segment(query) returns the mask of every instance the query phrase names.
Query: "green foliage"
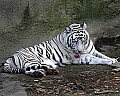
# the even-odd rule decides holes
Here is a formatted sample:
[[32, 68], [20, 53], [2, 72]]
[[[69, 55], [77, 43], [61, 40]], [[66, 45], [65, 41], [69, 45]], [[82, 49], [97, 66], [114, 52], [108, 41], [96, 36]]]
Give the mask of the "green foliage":
[[118, 14], [119, 14], [120, 10], [120, 0], [62, 0], [56, 4], [50, 8], [52, 9], [49, 10], [48, 17], [48, 23], [50, 30], [58, 29], [63, 27], [63, 26], [67, 25], [72, 22], [77, 22], [89, 20], [94, 19], [104, 19], [112, 17]]
[[97, 17], [102, 15], [104, 13], [103, 8], [104, 10], [104, 3], [102, 2], [99, 1], [101, 0], [91, 0], [87, 1], [89, 0], [84, 0], [84, 2], [79, 2], [75, 5], [74, 5], [72, 14], [76, 16], [73, 18], [77, 21], [82, 19], [91, 18], [92, 19], [93, 18], [97, 18]]
[[55, 30], [60, 29], [69, 24], [75, 22], [87, 21], [93, 19], [104, 19], [109, 18], [115, 16], [120, 13], [120, 0], [62, 0], [54, 2], [50, 4], [45, 8], [47, 9], [44, 15], [45, 15], [44, 18], [40, 19], [35, 19], [40, 15], [38, 14], [34, 14], [36, 15], [32, 17], [30, 13], [29, 3], [28, 5], [24, 11], [23, 14], [22, 22], [18, 25], [19, 30], [27, 30], [33, 27], [37, 28], [35, 27], [39, 26], [46, 27], [44, 28], [46, 32]]
[[31, 22], [31, 17], [30, 12], [29, 3], [28, 5], [25, 9], [23, 13], [25, 14], [23, 14], [22, 23], [26, 26], [28, 26]]
[[[119, 3], [119, 8], [115, 8], [114, 5], [117, 5], [120, 1], [115, 2], [115, 0], [76, 0], [76, 2], [73, 6], [73, 9], [71, 13], [73, 15], [73, 19], [76, 21], [79, 21], [83, 19], [83, 20], [86, 19], [97, 19], [104, 18], [102, 19], [110, 17], [114, 14], [118, 14], [116, 13], [119, 12], [120, 8], [120, 4]], [[113, 6], [110, 6], [111, 5]]]
[[52, 6], [51, 7], [48, 12], [48, 14], [47, 18], [49, 30], [55, 30], [61, 28], [66, 25], [67, 25], [70, 19], [70, 16], [68, 15], [66, 15], [66, 11], [63, 5], [63, 2], [60, 2]]

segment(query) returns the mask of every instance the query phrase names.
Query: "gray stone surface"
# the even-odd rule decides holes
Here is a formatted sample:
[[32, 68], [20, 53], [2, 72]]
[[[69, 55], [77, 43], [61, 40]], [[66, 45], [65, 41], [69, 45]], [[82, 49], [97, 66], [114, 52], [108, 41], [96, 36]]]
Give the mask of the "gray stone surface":
[[25, 84], [23, 83], [19, 82], [21, 81], [16, 81], [9, 79], [15, 77], [15, 76], [9, 74], [3, 73], [1, 73], [0, 76], [0, 82], [2, 82], [0, 85], [1, 89], [0, 87], [0, 96], [27, 96], [27, 94], [25, 90], [25, 87], [21, 86]]
[[15, 24], [19, 23], [21, 19], [23, 14], [23, 10], [24, 10], [27, 4], [28, 0], [0, 0], [0, 28], [8, 28], [15, 25]]
[[42, 19], [42, 18], [46, 17], [46, 15], [48, 11], [49, 6], [54, 2], [59, 0], [0, 0], [0, 29], [8, 28], [12, 27], [17, 25], [15, 24], [19, 24], [19, 21], [20, 23], [23, 16], [23, 13], [29, 2], [30, 8], [30, 10], [31, 16], [38, 15], [37, 17], [38, 19]]

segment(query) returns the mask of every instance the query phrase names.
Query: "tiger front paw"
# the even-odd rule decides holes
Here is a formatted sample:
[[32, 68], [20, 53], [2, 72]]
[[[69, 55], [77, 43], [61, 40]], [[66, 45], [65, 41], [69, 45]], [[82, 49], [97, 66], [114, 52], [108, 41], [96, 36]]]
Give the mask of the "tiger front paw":
[[56, 69], [47, 69], [49, 70], [45, 73], [48, 75], [58, 75], [59, 73], [60, 72]]
[[44, 66], [40, 67], [46, 71], [46, 75], [58, 75], [59, 73], [60, 72], [56, 69], [50, 69]]
[[46, 73], [44, 69], [39, 69], [35, 70], [31, 69], [32, 70], [26, 70], [25, 73], [27, 75], [29, 75], [36, 78], [41, 78], [46, 76]]
[[118, 62], [118, 60], [114, 58], [112, 58], [112, 62], [113, 64]]
[[32, 74], [33, 77], [37, 78], [41, 78], [45, 76], [45, 74], [39, 71], [34, 71]]

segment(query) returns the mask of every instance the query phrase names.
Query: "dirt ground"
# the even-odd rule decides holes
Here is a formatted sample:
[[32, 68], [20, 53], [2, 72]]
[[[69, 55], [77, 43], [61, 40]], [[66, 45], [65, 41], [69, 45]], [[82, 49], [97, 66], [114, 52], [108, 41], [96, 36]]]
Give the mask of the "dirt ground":
[[[113, 72], [112, 69], [114, 68], [106, 65], [69, 65], [67, 66], [66, 66], [58, 68], [59, 72], [60, 72], [59, 75], [53, 75], [42, 78], [35, 78], [21, 74], [14, 74], [0, 73], [0, 96], [120, 96], [120, 72]], [[118, 35], [118, 36], [114, 38], [115, 37], [105, 37], [101, 39], [101, 38], [98, 39], [95, 44], [97, 49], [107, 55], [111, 57], [116, 57], [114, 58], [120, 57], [120, 35]], [[116, 27], [112, 29], [109, 29], [108, 32], [120, 32], [120, 27]], [[117, 60], [120, 61], [120, 58]], [[110, 34], [112, 33], [107, 33]]]
[[22, 96], [20, 95], [27, 96], [120, 96], [120, 72], [117, 73], [113, 72], [112, 73], [112, 68], [110, 66], [102, 65], [71, 65], [63, 67], [62, 67], [57, 70], [61, 71], [59, 75], [53, 75], [42, 78], [35, 78], [21, 74], [10, 74], [2, 73], [1, 76], [5, 78], [0, 78], [0, 91], [1, 96]]

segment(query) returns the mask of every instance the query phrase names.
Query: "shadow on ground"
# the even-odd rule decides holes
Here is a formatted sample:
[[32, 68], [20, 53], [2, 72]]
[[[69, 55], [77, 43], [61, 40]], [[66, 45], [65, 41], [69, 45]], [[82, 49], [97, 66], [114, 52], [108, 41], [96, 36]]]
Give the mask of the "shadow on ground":
[[112, 72], [112, 68], [108, 66], [98, 65], [70, 65], [68, 66], [67, 66], [59, 68], [60, 73], [61, 74], [57, 75], [48, 76], [44, 78], [33, 78], [29, 76], [27, 76], [23, 74], [17, 74], [17, 75], [2, 73], [1, 76], [2, 77], [1, 80], [0, 91], [1, 96], [22, 96], [20, 95], [27, 96], [92, 96], [96, 95], [103, 96], [119, 96], [120, 94], [120, 74], [119, 72], [117, 73]]

